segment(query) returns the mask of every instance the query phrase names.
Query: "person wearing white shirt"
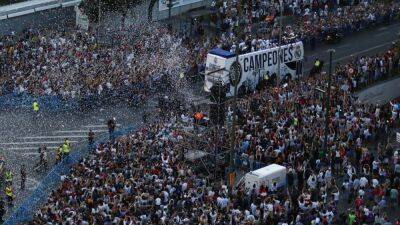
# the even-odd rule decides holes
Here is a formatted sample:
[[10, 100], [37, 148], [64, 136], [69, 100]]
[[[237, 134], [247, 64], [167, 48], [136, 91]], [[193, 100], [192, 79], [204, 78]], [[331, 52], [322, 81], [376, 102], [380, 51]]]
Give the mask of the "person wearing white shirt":
[[372, 182], [372, 187], [375, 188], [379, 185], [379, 181], [377, 179], [373, 179]]
[[308, 186], [312, 189], [316, 189], [317, 183], [317, 179], [315, 175], [316, 174], [312, 174], [312, 176], [311, 174], [307, 181]]
[[365, 188], [366, 187], [368, 183], [368, 179], [367, 178], [363, 176], [363, 177], [360, 178], [359, 184], [360, 188]]
[[365, 191], [364, 190], [360, 188], [358, 192], [358, 194], [362, 199], [364, 197], [365, 193]]

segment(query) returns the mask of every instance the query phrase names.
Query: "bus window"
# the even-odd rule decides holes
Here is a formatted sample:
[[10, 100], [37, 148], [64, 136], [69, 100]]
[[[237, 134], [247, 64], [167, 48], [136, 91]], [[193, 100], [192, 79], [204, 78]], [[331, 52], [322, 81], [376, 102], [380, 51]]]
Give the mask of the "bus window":
[[287, 63], [286, 62], [286, 66], [290, 69], [296, 71], [297, 67], [297, 62], [299, 61], [295, 61]]

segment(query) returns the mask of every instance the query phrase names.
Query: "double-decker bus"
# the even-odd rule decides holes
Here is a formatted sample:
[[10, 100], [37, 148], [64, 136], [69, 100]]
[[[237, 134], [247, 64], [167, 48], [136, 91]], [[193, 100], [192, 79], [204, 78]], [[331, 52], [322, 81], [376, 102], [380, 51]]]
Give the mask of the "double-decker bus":
[[[236, 54], [222, 49], [216, 48], [210, 51], [207, 56], [206, 63], [204, 90], [209, 93], [211, 89], [217, 82], [224, 86], [229, 86], [227, 95], [232, 97], [234, 90], [234, 82], [233, 70], [239, 70], [238, 89], [243, 85], [247, 85], [248, 88], [254, 89], [257, 85], [264, 77], [267, 73], [270, 76], [277, 74], [278, 68], [278, 55], [279, 47], [273, 47], [239, 55], [239, 66], [236, 60]], [[283, 45], [280, 48], [281, 53], [280, 66], [281, 67], [279, 79], [297, 79], [302, 72], [302, 66], [304, 55], [303, 42], [294, 42], [294, 43]]]

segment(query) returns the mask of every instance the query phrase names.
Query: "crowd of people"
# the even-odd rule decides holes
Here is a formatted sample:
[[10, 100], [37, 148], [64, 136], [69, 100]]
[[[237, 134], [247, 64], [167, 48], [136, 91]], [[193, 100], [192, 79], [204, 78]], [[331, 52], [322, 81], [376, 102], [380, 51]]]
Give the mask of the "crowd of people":
[[[339, 38], [343, 35], [352, 32], [361, 30], [380, 23], [387, 23], [393, 20], [397, 15], [399, 5], [395, 2], [361, 1], [359, 4], [350, 3], [346, 5], [338, 5], [335, 1], [331, 2], [327, 1], [284, 1], [283, 6], [284, 15], [295, 15], [296, 22], [285, 26], [282, 30], [282, 43], [288, 43], [299, 40], [309, 44], [314, 48], [317, 41], [327, 41], [333, 38]], [[239, 47], [241, 42], [252, 41], [252, 46], [245, 51], [254, 51], [263, 46], [267, 47], [276, 46], [279, 42], [279, 27], [276, 19], [280, 14], [281, 8], [278, 1], [250, 1], [246, 3], [241, 8], [241, 1], [225, 1], [215, 1], [211, 4], [215, 11], [213, 21], [220, 26], [223, 33], [218, 39], [218, 46], [227, 50], [235, 51], [237, 41], [237, 31], [240, 30], [240, 36]]]
[[[56, 95], [66, 99], [73, 98], [84, 98], [90, 96], [107, 96], [129, 92], [140, 95], [158, 80], [166, 74], [170, 77], [175, 77], [171, 83], [176, 83], [177, 78], [176, 74], [187, 73], [193, 70], [199, 70], [207, 52], [216, 45], [227, 50], [235, 51], [237, 45], [243, 50], [248, 51], [271, 47], [277, 43], [279, 26], [267, 26], [266, 30], [259, 27], [253, 27], [256, 22], [263, 21], [270, 16], [275, 18], [279, 10], [279, 2], [255, 1], [249, 4], [244, 4], [242, 18], [238, 18], [237, 5], [240, 1], [221, 1], [212, 5], [218, 9], [216, 14], [218, 23], [222, 24], [223, 33], [214, 40], [208, 37], [196, 43], [191, 42], [159, 25], [145, 21], [120, 28], [111, 38], [120, 41], [118, 46], [98, 44], [99, 40], [93, 32], [84, 32], [75, 30], [62, 32], [43, 30], [28, 30], [21, 35], [13, 34], [0, 37], [0, 67], [1, 75], [0, 80], [1, 96], [9, 93], [20, 94], [28, 93], [35, 96]], [[283, 43], [300, 40], [305, 43], [315, 38], [323, 38], [333, 29], [341, 32], [359, 30], [371, 24], [383, 21], [389, 21], [397, 15], [398, 4], [391, 2], [386, 3], [365, 1], [349, 6], [340, 6], [316, 1], [312, 4], [307, 1], [286, 1], [284, 9], [293, 8], [295, 13], [301, 17], [296, 23], [286, 26], [283, 35]], [[235, 31], [239, 21], [244, 24], [243, 35], [241, 41], [237, 43]], [[262, 32], [252, 35], [252, 28]]]
[[[325, 130], [325, 106], [321, 94], [314, 87], [325, 87], [326, 73], [322, 72], [300, 80], [291, 81], [275, 89], [262, 89], [239, 100], [235, 151], [237, 167], [245, 171], [274, 163], [287, 167], [287, 180], [285, 189], [263, 185], [259, 188], [247, 189], [241, 184], [231, 189], [223, 177], [214, 177], [185, 159], [187, 149], [183, 143], [188, 141], [184, 133], [188, 128], [197, 133], [196, 127], [187, 127], [180, 119], [189, 119], [190, 115], [179, 115], [149, 124], [137, 132], [96, 146], [90, 155], [74, 166], [70, 174], [63, 176], [61, 186], [52, 192], [47, 202], [36, 214], [31, 224], [177, 224], [292, 224], [301, 225], [364, 224], [399, 225], [390, 209], [400, 206], [400, 151], [394, 148], [388, 137], [399, 122], [399, 108], [391, 105], [377, 106], [360, 103], [351, 93], [356, 90], [389, 75], [399, 64], [399, 50], [395, 46], [387, 52], [370, 57], [357, 57], [349, 63], [336, 67], [330, 103], [328, 130]], [[244, 52], [276, 46], [279, 28], [270, 23], [265, 30], [254, 35], [252, 31], [255, 24], [263, 21], [272, 22], [279, 12], [279, 2], [255, 1], [239, 9], [243, 18], [238, 18], [238, 1], [213, 2], [223, 34], [214, 40], [206, 38], [196, 43], [189, 41], [161, 26], [145, 22], [123, 28], [117, 38], [121, 43], [117, 46], [99, 44], [93, 33], [80, 31], [62, 32], [28, 30], [22, 36], [13, 34], [0, 38], [0, 95], [8, 94], [41, 96], [46, 95], [60, 96], [64, 99], [77, 99], [96, 96], [102, 98], [118, 94], [143, 94], [154, 85], [169, 83], [168, 88], [181, 89], [180, 82], [187, 72], [203, 63], [208, 50], [216, 46], [234, 52], [237, 44]], [[296, 23], [285, 27], [283, 43], [299, 40], [312, 43], [319, 39], [324, 39], [333, 31], [342, 33], [362, 29], [372, 24], [393, 19], [397, 15], [398, 3], [364, 1], [347, 7], [320, 1], [285, 1], [284, 9], [301, 18]], [[243, 37], [238, 43], [235, 35], [239, 22], [244, 24]], [[221, 145], [227, 145], [228, 132], [220, 132]], [[211, 144], [204, 151], [217, 152]], [[324, 133], [328, 132], [326, 149]]]
[[[181, 122], [179, 118], [191, 118], [187, 115], [172, 117], [147, 125], [137, 132], [97, 146], [90, 155], [74, 166], [70, 174], [62, 177], [62, 186], [52, 193], [47, 202], [36, 214], [31, 224], [55, 223], [78, 224], [265, 224], [325, 224], [379, 224], [384, 225], [399, 224], [397, 208], [400, 202], [399, 194], [400, 184], [400, 165], [399, 150], [394, 148], [390, 139], [393, 128], [399, 125], [398, 108], [387, 105], [382, 106], [363, 104], [352, 95], [350, 85], [351, 75], [337, 68], [334, 78], [330, 103], [327, 143], [325, 151], [325, 107], [321, 94], [314, 87], [324, 87], [327, 77], [325, 72], [286, 84], [274, 89], [269, 88], [258, 91], [239, 100], [235, 152], [238, 157], [237, 167], [243, 169], [244, 164], [252, 169], [273, 163], [284, 165], [287, 169], [287, 181], [284, 189], [263, 184], [258, 188], [245, 189], [240, 183], [231, 190], [224, 178], [211, 175], [185, 159], [187, 137], [184, 131], [191, 129], [196, 132], [196, 128]], [[230, 140], [225, 132], [221, 132], [221, 140]], [[208, 145], [204, 151], [214, 152], [213, 145]]]
[[92, 96], [100, 96], [104, 97], [118, 93], [129, 93], [142, 94], [152, 82], [167, 74], [171, 77], [175, 74], [185, 72], [189, 67], [187, 56], [187, 49], [181, 43], [182, 39], [162, 26], [152, 23], [144, 22], [127, 27], [125, 32], [120, 32], [118, 38], [120, 44], [116, 46], [111, 46], [104, 44], [98, 44], [98, 40], [93, 33], [73, 30], [64, 32], [29, 29], [21, 35], [13, 34], [0, 37], [0, 79], [1, 95], [12, 93], [19, 95], [24, 94], [30, 94], [35, 96], [54, 95], [67, 99], [71, 98], [76, 99]]
[[355, 58], [349, 63], [342, 65], [337, 66], [336, 73], [344, 77], [348, 80], [347, 85], [341, 88], [348, 88], [352, 91], [355, 91], [379, 80], [389, 77], [398, 71], [400, 61], [399, 60], [399, 46], [394, 45], [389, 50], [383, 53], [368, 57], [366, 56], [359, 56]]

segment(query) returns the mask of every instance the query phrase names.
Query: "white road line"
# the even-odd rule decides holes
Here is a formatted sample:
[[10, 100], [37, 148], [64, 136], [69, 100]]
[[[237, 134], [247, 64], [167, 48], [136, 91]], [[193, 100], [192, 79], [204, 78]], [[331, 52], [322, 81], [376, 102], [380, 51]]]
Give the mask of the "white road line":
[[[58, 131], [52, 132], [56, 134], [59, 133], [87, 133], [90, 131], [88, 130], [66, 130], [64, 131]], [[95, 133], [108, 132], [108, 130], [103, 130], [99, 129], [101, 130], [93, 130], [91, 131]]]
[[350, 46], [350, 44], [346, 44], [339, 46], [336, 48], [334, 49], [337, 49], [346, 48]]
[[[393, 41], [389, 41], [391, 42], [388, 42], [378, 45], [375, 46], [358, 52], [355, 52], [350, 55], [349, 55], [333, 60], [333, 63], [339, 62], [349, 58], [354, 57], [361, 54], [366, 53], [373, 50], [389, 45], [393, 43]], [[313, 68], [311, 67], [304, 70], [304, 73], [308, 72]]]
[[[48, 144], [60, 144], [63, 142], [57, 141], [40, 141], [36, 142], [12, 142], [4, 143], [0, 143], [0, 145], [20, 145], [37, 144], [41, 145]], [[78, 141], [69, 141], [72, 143], [78, 143]]]
[[349, 58], [356, 56], [360, 54], [366, 53], [373, 50], [389, 45], [393, 43], [393, 41], [389, 41], [391, 42], [387, 42], [370, 48], [357, 52], [354, 53], [350, 55], [346, 56], [333, 60], [333, 62], [338, 62], [343, 60]]
[[77, 135], [73, 136], [37, 136], [27, 137], [23, 137], [23, 139], [58, 139], [58, 138], [62, 139], [69, 138], [67, 139], [80, 138], [86, 138], [89, 136], [80, 135]]
[[40, 155], [40, 153], [36, 152], [26, 152], [28, 153], [23, 153], [20, 155], [27, 156], [36, 155]]
[[[37, 151], [39, 147], [38, 145], [38, 147], [34, 148], [36, 147], [18, 147], [6, 148], [2, 148], [2, 150], [8, 151], [23, 150], [33, 150]], [[58, 146], [49, 146], [45, 148], [49, 149], [56, 149], [60, 147]]]
[[377, 33], [373, 36], [377, 37], [386, 35], [392, 32], [393, 31], [386, 31], [384, 32]]
[[[101, 125], [87, 125], [82, 127], [89, 128], [96, 128], [109, 127], [107, 125], [103, 124]], [[122, 125], [120, 124], [115, 125], [118, 127]]]

